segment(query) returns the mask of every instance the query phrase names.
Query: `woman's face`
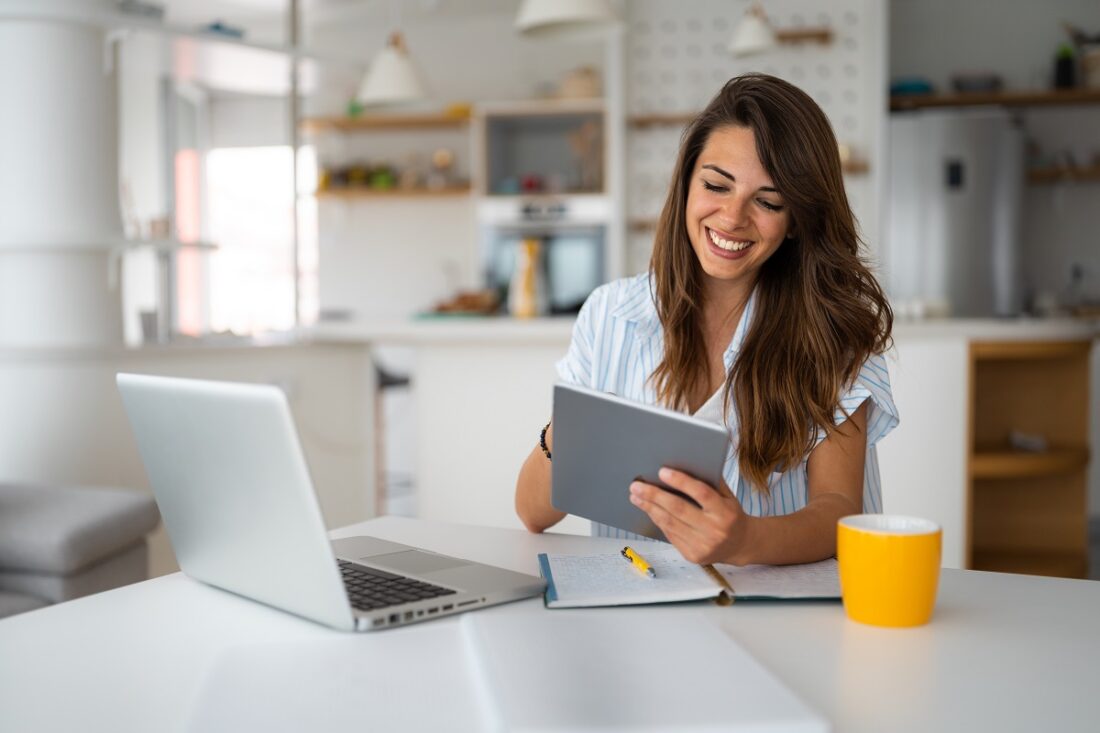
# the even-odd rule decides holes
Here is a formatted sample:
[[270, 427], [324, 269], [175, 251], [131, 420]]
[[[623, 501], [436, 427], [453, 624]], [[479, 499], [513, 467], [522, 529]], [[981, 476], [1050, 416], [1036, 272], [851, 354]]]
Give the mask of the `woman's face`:
[[759, 159], [753, 129], [745, 127], [730, 126], [714, 129], [697, 159], [689, 184], [686, 206], [686, 224], [692, 246], [711, 286], [739, 286], [751, 288], [763, 263], [777, 250], [790, 231], [790, 216], [784, 201]]

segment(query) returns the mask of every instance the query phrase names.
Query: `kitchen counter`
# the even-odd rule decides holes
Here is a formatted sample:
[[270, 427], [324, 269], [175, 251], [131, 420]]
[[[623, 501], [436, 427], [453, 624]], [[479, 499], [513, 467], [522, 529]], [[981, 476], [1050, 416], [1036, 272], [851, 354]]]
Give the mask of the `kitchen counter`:
[[[365, 321], [319, 325], [303, 332], [304, 338], [318, 343], [364, 342], [407, 345], [426, 344], [463, 344], [526, 345], [535, 344], [560, 345], [567, 344], [571, 336], [574, 319], [573, 315], [525, 320], [502, 317], [448, 317]], [[973, 340], [1063, 340], [1100, 338], [1100, 320], [1019, 318], [1015, 319], [939, 319], [895, 321], [893, 333], [895, 340], [951, 338], [955, 337]]]
[[895, 321], [893, 332], [894, 339], [961, 337], [976, 341], [1005, 340], [1067, 340], [1100, 338], [1100, 320], [1090, 320], [1066, 318], [1016, 318], [1012, 319], [930, 319], [917, 321], [907, 320]]
[[[276, 332], [254, 336], [237, 336], [179, 337], [164, 343], [62, 346], [0, 347], [0, 363], [17, 363], [30, 361], [62, 362], [117, 360], [146, 357], [170, 359], [179, 356], [219, 353], [244, 353], [258, 350], [295, 349], [312, 345], [319, 341], [312, 336], [312, 330], [298, 332], [294, 331]], [[361, 338], [354, 341], [348, 341], [349, 345], [361, 345], [365, 340]], [[340, 340], [325, 340], [333, 345], [338, 345]]]
[[334, 324], [321, 324], [307, 331], [307, 338], [319, 342], [349, 342], [374, 341], [389, 344], [448, 343], [527, 344], [539, 343], [554, 344], [567, 344], [571, 337], [575, 316], [562, 316], [524, 320], [505, 317], [481, 316], [454, 316], [353, 322]]

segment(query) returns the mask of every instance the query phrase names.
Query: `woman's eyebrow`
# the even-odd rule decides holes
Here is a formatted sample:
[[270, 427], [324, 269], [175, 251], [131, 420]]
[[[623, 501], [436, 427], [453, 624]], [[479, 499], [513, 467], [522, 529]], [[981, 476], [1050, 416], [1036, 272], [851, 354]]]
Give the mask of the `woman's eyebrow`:
[[723, 176], [731, 181], [735, 181], [734, 176], [726, 171], [715, 165], [711, 164], [704, 164], [701, 168], [711, 170]]
[[[711, 164], [705, 164], [700, 167], [717, 173], [731, 181], [736, 181], [735, 177], [730, 173], [715, 165]], [[779, 194], [778, 190], [769, 186], [759, 187], [758, 191], [763, 192], [767, 192]]]

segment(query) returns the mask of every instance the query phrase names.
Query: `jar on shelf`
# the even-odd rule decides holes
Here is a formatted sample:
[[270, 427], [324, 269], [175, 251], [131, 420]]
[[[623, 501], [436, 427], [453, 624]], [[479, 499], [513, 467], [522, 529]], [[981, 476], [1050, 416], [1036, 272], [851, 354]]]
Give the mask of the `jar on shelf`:
[[535, 238], [523, 239], [517, 246], [517, 254], [515, 267], [509, 287], [508, 308], [510, 314], [517, 318], [534, 318], [545, 314], [548, 308], [546, 289], [541, 264], [541, 241]]

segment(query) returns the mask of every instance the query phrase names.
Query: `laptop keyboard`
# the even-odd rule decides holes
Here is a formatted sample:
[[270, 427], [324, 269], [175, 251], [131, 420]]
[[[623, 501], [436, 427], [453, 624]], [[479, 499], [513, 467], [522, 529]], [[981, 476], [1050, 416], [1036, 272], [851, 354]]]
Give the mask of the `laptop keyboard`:
[[338, 560], [343, 580], [352, 606], [358, 610], [368, 611], [420, 600], [455, 594], [454, 590], [379, 570], [356, 565], [344, 560]]

